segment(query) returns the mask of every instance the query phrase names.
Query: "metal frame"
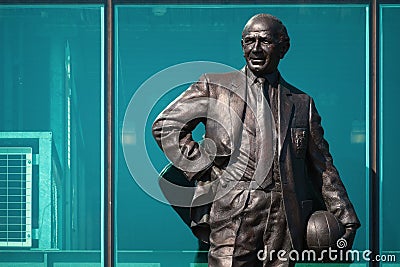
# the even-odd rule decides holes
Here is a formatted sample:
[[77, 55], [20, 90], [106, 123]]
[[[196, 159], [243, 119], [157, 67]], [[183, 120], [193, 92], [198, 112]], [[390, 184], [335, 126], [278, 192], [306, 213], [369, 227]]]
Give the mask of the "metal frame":
[[[370, 149], [369, 176], [369, 210], [370, 214], [369, 219], [369, 224], [370, 228], [369, 235], [370, 249], [375, 256], [380, 253], [380, 238], [379, 231], [380, 227], [379, 223], [380, 219], [380, 206], [379, 202], [380, 198], [379, 193], [380, 195], [379, 159], [380, 155], [379, 150], [379, 79], [379, 71], [379, 24], [379, 5], [377, 0], [372, 0], [370, 4], [370, 103], [368, 103], [370, 108], [370, 134], [369, 145]], [[370, 262], [370, 266], [374, 267], [381, 265], [377, 262]]]
[[[148, 0], [150, 1], [142, 0], [52, 0], [0, 0], [0, 4], [11, 4], [15, 5], [24, 4], [22, 5], [31, 4], [51, 4], [55, 5], [60, 4], [104, 4], [105, 6], [109, 4], [115, 5], [120, 4], [161, 4], [165, 5], [172, 4], [255, 4], [300, 4], [371, 4], [374, 0], [315, 0], [317, 1], [309, 0], [298, 0], [294, 2], [293, 0], [255, 0], [251, 1], [239, 0], [167, 0]], [[386, 3], [397, 3], [399, 2], [394, 0], [390, 1], [385, 1], [381, 0], [379, 4]]]
[[107, 0], [105, 4], [105, 16], [106, 32], [105, 41], [106, 45], [105, 49], [106, 67], [106, 75], [105, 79], [106, 83], [106, 116], [107, 120], [106, 125], [106, 142], [105, 140], [106, 148], [106, 168], [107, 180], [105, 184], [105, 195], [106, 203], [105, 207], [106, 221], [104, 237], [105, 237], [104, 248], [106, 250], [104, 262], [109, 266], [114, 266], [115, 262], [115, 239], [114, 235], [115, 231], [114, 205], [115, 201], [114, 191], [114, 177], [115, 169], [114, 154], [115, 154], [114, 139], [114, 83], [115, 85], [114, 76], [114, 4], [112, 0]]
[[[29, 4], [102, 4], [105, 8], [105, 50], [106, 68], [104, 76], [106, 82], [105, 95], [107, 97], [106, 102], [105, 114], [106, 122], [106, 132], [104, 138], [106, 146], [105, 169], [106, 176], [105, 187], [105, 200], [104, 211], [106, 224], [104, 231], [105, 240], [104, 247], [106, 251], [104, 261], [107, 266], [114, 266], [115, 261], [114, 216], [114, 173], [115, 163], [113, 162], [115, 150], [114, 137], [114, 97], [115, 93], [114, 86], [114, 48], [113, 44], [114, 38], [114, 6], [117, 4], [228, 4], [293, 4], [292, 0], [274, 0], [270, 1], [254, 0], [250, 2], [242, 0], [222, 0], [218, 1], [214, 0], [177, 0], [173, 1], [153, 0], [148, 1], [144, 0], [30, 0], [0, 0], [0, 4], [24, 5]], [[379, 43], [379, 5], [382, 4], [400, 3], [396, 0], [360, 0], [356, 1], [342, 0], [321, 0], [317, 1], [307, 0], [298, 0], [295, 4], [368, 4], [370, 8], [370, 78], [369, 82], [370, 86], [370, 127], [369, 152], [370, 158], [369, 167], [369, 181], [370, 189], [369, 194], [370, 200], [370, 219], [369, 223], [370, 227], [370, 247], [373, 253], [379, 253], [379, 217], [380, 213], [379, 206], [379, 179], [379, 158], [380, 154], [379, 147]], [[379, 266], [378, 262], [370, 262], [370, 266]]]

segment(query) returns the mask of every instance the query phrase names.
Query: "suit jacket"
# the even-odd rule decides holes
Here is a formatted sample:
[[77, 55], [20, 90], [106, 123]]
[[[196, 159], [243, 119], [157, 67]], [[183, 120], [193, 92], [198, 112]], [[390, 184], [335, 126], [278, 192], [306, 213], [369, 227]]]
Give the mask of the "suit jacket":
[[[211, 189], [205, 185], [210, 181], [218, 180], [218, 173], [224, 171], [224, 165], [237, 147], [242, 131], [244, 117], [246, 93], [246, 76], [243, 70], [229, 73], [217, 74], [205, 74], [184, 92], [159, 115], [153, 125], [153, 134], [158, 144], [174, 164], [179, 165], [188, 180], [195, 180], [200, 181], [194, 194], [192, 212], [192, 224], [194, 232], [203, 239], [207, 239], [206, 225], [209, 208], [204, 202], [196, 204], [198, 197], [202, 196]], [[353, 225], [358, 227], [360, 223], [336, 168], [334, 167], [328, 144], [323, 135], [324, 131], [321, 125], [321, 118], [318, 113], [313, 100], [310, 96], [289, 84], [279, 77], [278, 114], [278, 154], [282, 191], [288, 226], [292, 240], [293, 248], [299, 250], [303, 248], [306, 225], [309, 217], [313, 211], [322, 209], [330, 211], [344, 225]], [[205, 127], [205, 137], [213, 141], [215, 147], [211, 148], [203, 147], [193, 140], [192, 132], [199, 123], [203, 123]], [[196, 162], [196, 168], [187, 169], [187, 163], [181, 164], [187, 160]], [[229, 212], [238, 212], [233, 209]], [[174, 154], [169, 152], [175, 150]]]

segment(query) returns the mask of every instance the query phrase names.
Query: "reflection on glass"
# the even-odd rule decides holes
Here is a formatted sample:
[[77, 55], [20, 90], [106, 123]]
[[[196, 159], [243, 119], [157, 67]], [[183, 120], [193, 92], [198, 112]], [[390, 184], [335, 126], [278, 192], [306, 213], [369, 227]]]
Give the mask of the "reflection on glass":
[[94, 251], [85, 256], [77, 256], [71, 252], [61, 261], [90, 262], [100, 262], [101, 223], [101, 163], [102, 159], [101, 142], [101, 112], [103, 104], [101, 100], [102, 37], [101, 6], [36, 6], [0, 6], [0, 107], [0, 169], [0, 201], [0, 266], [14, 266], [11, 259], [26, 259], [24, 263], [33, 265], [44, 261], [44, 254], [49, 261], [56, 262], [56, 254], [46, 251], [72, 251], [77, 250]]
[[400, 62], [400, 38], [398, 32], [398, 26], [400, 22], [400, 5], [381, 5], [381, 53], [381, 69], [380, 76], [381, 92], [381, 97], [380, 101], [381, 105], [381, 140], [380, 144], [381, 150], [381, 200], [381, 249], [385, 252], [395, 252], [399, 258], [400, 250], [400, 231], [397, 223], [400, 217], [398, 211], [400, 182], [398, 178], [398, 164], [396, 159], [399, 151], [398, 136], [399, 125], [398, 124], [398, 113], [397, 109], [398, 105], [397, 101], [400, 96], [400, 92], [398, 88], [400, 81], [398, 62]]
[[[366, 175], [366, 96], [368, 79], [366, 75], [367, 59], [366, 18], [366, 6], [361, 5], [307, 6], [166, 6], [118, 6], [116, 12], [117, 84], [116, 121], [118, 137], [122, 136], [122, 127], [125, 113], [133, 95], [141, 98], [135, 109], [136, 120], [129, 122], [129, 133], [119, 140], [116, 176], [117, 198], [117, 241], [120, 263], [133, 262], [149, 262], [169, 266], [186, 266], [197, 261], [204, 262], [207, 254], [196, 254], [197, 249], [203, 250], [184, 223], [171, 207], [156, 200], [144, 192], [139, 185], [143, 181], [157, 185], [158, 173], [168, 162], [153, 140], [151, 134], [151, 125], [158, 113], [203, 73], [216, 70], [204, 68], [200, 70], [197, 77], [181, 77], [188, 74], [183, 71], [167, 77], [164, 86], [169, 85], [172, 80], [183, 81], [172, 88], [163, 88], [163, 84], [153, 88], [144, 87], [145, 81], [157, 73], [177, 64], [196, 61], [210, 61], [224, 64], [239, 69], [245, 64], [240, 46], [241, 32], [245, 22], [255, 13], [270, 13], [282, 19], [288, 29], [291, 40], [291, 48], [281, 63], [280, 70], [286, 80], [313, 96], [324, 119], [323, 123], [335, 162], [362, 223], [355, 244], [356, 249], [365, 249], [367, 244], [368, 222], [366, 215], [367, 192]], [[144, 153], [131, 158], [133, 167], [130, 171], [124, 159], [123, 146], [143, 146], [147, 147]], [[148, 111], [143, 107], [151, 105], [152, 109]], [[140, 92], [141, 88], [146, 88], [146, 92]], [[143, 250], [153, 251], [145, 254]]]

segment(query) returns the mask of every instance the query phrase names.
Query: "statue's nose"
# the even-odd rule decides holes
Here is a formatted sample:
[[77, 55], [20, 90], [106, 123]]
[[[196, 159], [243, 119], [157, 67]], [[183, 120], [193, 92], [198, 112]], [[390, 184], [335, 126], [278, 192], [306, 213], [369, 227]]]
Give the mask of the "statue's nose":
[[258, 38], [257, 38], [255, 42], [252, 50], [256, 52], [261, 51], [261, 44]]

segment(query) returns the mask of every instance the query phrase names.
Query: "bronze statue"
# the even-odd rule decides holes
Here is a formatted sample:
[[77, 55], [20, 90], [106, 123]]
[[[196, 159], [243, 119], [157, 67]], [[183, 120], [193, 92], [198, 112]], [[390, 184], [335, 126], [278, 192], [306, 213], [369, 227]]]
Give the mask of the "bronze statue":
[[[305, 233], [308, 219], [315, 210], [328, 210], [344, 226], [345, 232], [343, 236], [350, 248], [360, 223], [333, 162], [327, 142], [324, 138], [321, 120], [311, 97], [288, 83], [283, 79], [277, 68], [290, 46], [290, 40], [286, 28], [278, 18], [268, 14], [259, 14], [252, 17], [244, 27], [241, 40], [246, 65], [241, 71], [218, 74], [204, 74], [199, 81], [193, 84], [158, 116], [153, 125], [153, 134], [157, 142], [167, 156], [182, 172], [189, 181], [196, 181], [197, 185], [191, 215], [191, 227], [197, 236], [210, 244], [208, 259], [209, 266], [221, 267], [234, 266], [294, 266], [294, 261], [283, 261], [276, 256], [262, 260], [256, 255], [261, 249], [266, 252], [283, 250], [288, 252], [294, 250], [301, 251], [306, 248]], [[199, 123], [205, 124], [205, 138], [203, 144], [193, 141], [192, 132]], [[205, 191], [212, 192], [210, 203], [195, 203]]]

